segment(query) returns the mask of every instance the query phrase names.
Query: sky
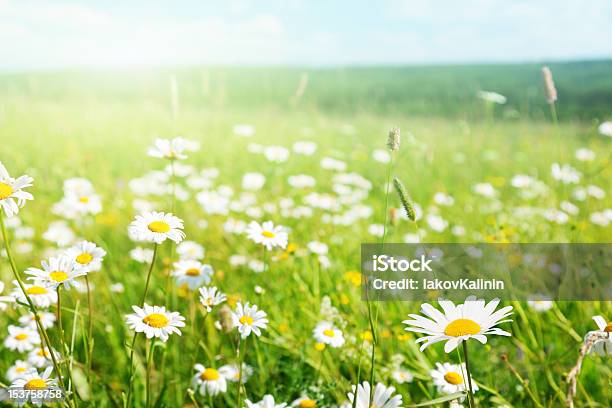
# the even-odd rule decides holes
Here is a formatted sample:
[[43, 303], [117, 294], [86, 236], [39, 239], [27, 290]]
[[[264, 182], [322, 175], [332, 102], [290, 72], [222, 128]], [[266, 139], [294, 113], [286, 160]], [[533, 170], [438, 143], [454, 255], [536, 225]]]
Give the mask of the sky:
[[251, 0], [204, 1], [200, 0], [137, 0], [119, 1], [97, 0], [0, 0], [0, 70], [31, 70], [71, 67], [112, 67], [201, 65], [297, 65], [320, 66], [345, 65], [475, 63], [484, 62], [532, 62], [608, 58], [612, 57], [612, 0]]

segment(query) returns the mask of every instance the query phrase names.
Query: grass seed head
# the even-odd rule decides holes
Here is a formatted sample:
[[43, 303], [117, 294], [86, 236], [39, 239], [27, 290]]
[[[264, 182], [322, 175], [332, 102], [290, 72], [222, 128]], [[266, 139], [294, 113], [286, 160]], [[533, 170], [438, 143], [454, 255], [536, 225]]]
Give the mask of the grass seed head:
[[414, 208], [411, 203], [407, 192], [404, 186], [398, 177], [394, 177], [393, 183], [396, 191], [400, 199], [402, 205], [405, 210], [408, 217], [411, 221], [416, 221], [416, 214]]
[[393, 127], [389, 132], [387, 143], [388, 148], [392, 151], [396, 151], [399, 150], [400, 144], [400, 129], [396, 127]]

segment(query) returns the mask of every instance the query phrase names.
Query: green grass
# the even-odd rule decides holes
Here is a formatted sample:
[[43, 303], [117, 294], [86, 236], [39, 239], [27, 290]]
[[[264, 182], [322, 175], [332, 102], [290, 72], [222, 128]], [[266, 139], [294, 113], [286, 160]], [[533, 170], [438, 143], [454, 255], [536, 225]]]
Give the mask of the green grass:
[[[127, 388], [130, 335], [123, 318], [141, 298], [147, 268], [130, 260], [127, 227], [134, 215], [128, 181], [166, 164], [146, 156], [146, 149], [155, 136], [168, 137], [179, 135], [201, 142], [202, 148], [185, 162], [198, 168], [217, 167], [221, 172], [217, 185], [230, 185], [239, 193], [242, 175], [250, 170], [266, 174], [267, 184], [257, 195], [259, 205], [288, 196], [299, 202], [304, 194], [287, 186], [287, 175], [305, 173], [317, 178], [316, 191], [331, 192], [330, 172], [319, 168], [320, 157], [331, 156], [347, 161], [348, 170], [367, 177], [374, 185], [365, 203], [374, 209], [373, 218], [340, 228], [322, 222], [323, 212], [316, 210], [313, 219], [295, 220], [268, 213], [265, 217], [291, 228], [290, 241], [303, 249], [312, 239], [328, 243], [332, 267], [320, 274], [321, 295], [328, 295], [346, 322], [346, 347], [316, 352], [311, 332], [318, 321], [319, 303], [312, 286], [316, 262], [307, 255], [272, 262], [269, 272], [261, 274], [230, 266], [228, 256], [239, 253], [261, 260], [263, 251], [245, 238], [223, 232], [224, 216], [206, 216], [193, 198], [177, 204], [176, 214], [185, 220], [187, 237], [206, 246], [206, 261], [215, 267], [214, 283], [227, 293], [255, 303], [268, 313], [271, 324], [261, 339], [250, 338], [246, 360], [256, 371], [246, 386], [246, 396], [255, 402], [269, 392], [279, 401], [291, 401], [304, 392], [322, 395], [320, 407], [342, 402], [357, 376], [361, 335], [368, 330], [367, 309], [360, 292], [343, 277], [346, 271], [359, 270], [359, 243], [375, 240], [367, 231], [369, 224], [384, 222], [386, 166], [372, 160], [372, 149], [385, 148], [386, 132], [395, 125], [404, 133], [393, 173], [402, 179], [414, 201], [427, 210], [435, 193], [442, 190], [456, 198], [454, 207], [440, 207], [440, 212], [452, 225], [463, 225], [468, 232], [464, 238], [431, 231], [420, 221], [428, 242], [609, 242], [610, 229], [589, 222], [590, 213], [610, 208], [610, 199], [576, 202], [571, 199], [571, 190], [552, 179], [549, 168], [553, 162], [570, 163], [584, 174], [580, 185], [594, 184], [610, 192], [609, 140], [597, 133], [595, 119], [605, 118], [612, 93], [611, 62], [550, 65], [559, 83], [561, 125], [552, 126], [541, 93], [539, 65], [507, 66], [335, 69], [177, 69], [180, 100], [179, 116], [173, 118], [170, 108], [167, 71], [115, 73], [35, 73], [0, 77], [0, 159], [13, 175], [28, 174], [35, 178], [34, 199], [19, 213], [25, 225], [35, 227], [34, 251], [16, 256], [19, 270], [38, 265], [51, 245], [40, 237], [50, 222], [59, 218], [50, 212], [52, 205], [61, 199], [64, 178], [89, 177], [103, 199], [104, 213], [84, 224], [72, 224], [79, 235], [104, 247], [108, 253], [101, 272], [93, 275], [95, 316], [94, 329], [95, 343], [91, 397], [79, 406], [115, 406]], [[500, 358], [505, 354], [543, 407], [561, 407], [567, 388], [564, 377], [576, 361], [582, 335], [595, 328], [592, 315], [612, 317], [611, 302], [559, 302], [553, 310], [539, 315], [518, 302], [511, 326], [512, 338], [494, 338], [485, 346], [470, 343], [473, 376], [482, 389], [476, 395], [480, 407], [505, 403], [517, 407], [535, 406], [528, 392]], [[215, 366], [235, 361], [235, 333], [225, 334], [214, 329], [211, 315], [195, 334], [189, 319], [196, 298], [174, 290], [170, 307], [189, 318], [182, 337], [173, 336], [156, 356], [151, 385], [160, 406], [180, 406], [191, 403], [186, 394], [197, 349], [197, 362]], [[405, 366], [416, 375], [413, 384], [395, 385], [407, 405], [438, 397], [427, 372], [436, 362], [457, 361], [456, 354], [445, 355], [440, 344], [419, 353], [414, 336], [404, 339], [402, 320], [419, 309], [419, 303], [380, 303], [376, 379], [392, 385], [388, 368], [393, 355], [402, 354]], [[609, 363], [604, 357], [589, 356], [584, 360], [576, 406], [605, 407], [611, 399]], [[286, 146], [303, 139], [316, 141], [319, 149], [314, 157], [292, 155], [288, 163], [273, 165], [246, 150], [248, 142]], [[70, 337], [75, 304], [79, 300], [75, 355], [77, 371], [84, 375], [85, 356], [82, 333], [87, 326], [86, 295], [73, 292], [65, 296], [64, 329]], [[572, 200], [581, 210], [562, 226], [540, 218], [520, 219], [513, 214], [517, 207], [557, 208], [562, 200]], [[147, 303], [166, 304], [166, 275], [173, 258], [168, 242], [161, 249]], [[523, 200], [509, 183], [515, 174], [529, 174], [545, 182], [550, 190], [537, 200]], [[478, 88], [497, 91], [509, 97], [508, 106], [496, 108], [495, 117], [487, 117], [482, 103], [473, 96]], [[483, 200], [470, 189], [477, 182], [490, 182], [499, 190], [500, 211], [486, 214]], [[138, 339], [135, 399], [139, 407], [144, 404], [144, 340]], [[416, 231], [413, 223], [402, 221], [389, 227], [387, 242], [402, 242], [404, 235]], [[235, 123], [251, 123], [258, 131], [251, 140], [231, 134]], [[309, 71], [309, 84], [300, 102], [290, 102], [302, 72]], [[0, 347], [0, 376], [21, 355]], [[214, 406], [234, 406], [236, 386], [229, 383], [226, 397], [216, 397]], [[575, 160], [574, 151], [584, 146], [596, 152], [596, 160], [586, 163]], [[24, 310], [10, 309], [0, 317], [0, 329], [15, 322]], [[361, 379], [369, 372], [369, 348], [361, 352]], [[0, 278], [9, 286], [11, 278], [8, 262], [0, 261]], [[122, 296], [110, 293], [109, 284], [122, 281], [126, 290]], [[151, 198], [162, 209], [170, 209], [169, 197]], [[253, 293], [256, 284], [266, 289], [264, 296]], [[79, 389], [85, 400], [85, 381], [79, 381]], [[232, 214], [234, 218], [250, 221], [245, 214]], [[517, 110], [518, 117], [509, 118], [508, 109]], [[401, 206], [393, 194], [389, 205]], [[205, 230], [197, 225], [203, 219], [209, 223]], [[210, 79], [207, 86], [202, 83], [204, 73]], [[197, 396], [201, 407], [209, 400]]]

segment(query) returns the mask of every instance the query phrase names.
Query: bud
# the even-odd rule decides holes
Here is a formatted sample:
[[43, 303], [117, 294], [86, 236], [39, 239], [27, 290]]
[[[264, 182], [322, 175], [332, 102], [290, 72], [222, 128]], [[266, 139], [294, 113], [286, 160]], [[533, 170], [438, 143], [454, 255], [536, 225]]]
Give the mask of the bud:
[[387, 143], [387, 147], [392, 151], [396, 151], [399, 149], [400, 143], [400, 129], [396, 127], [392, 128], [389, 132]]
[[544, 66], [541, 71], [543, 76], [546, 99], [549, 104], [554, 104], [557, 100], [557, 90], [556, 90], [551, 70], [546, 66]]

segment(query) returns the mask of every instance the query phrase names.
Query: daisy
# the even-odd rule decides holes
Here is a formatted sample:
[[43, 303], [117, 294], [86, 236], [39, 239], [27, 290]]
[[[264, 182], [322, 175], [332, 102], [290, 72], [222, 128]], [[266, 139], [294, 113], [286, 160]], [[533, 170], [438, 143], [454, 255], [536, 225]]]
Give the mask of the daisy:
[[19, 212], [19, 208], [22, 208], [25, 204], [26, 200], [33, 200], [33, 196], [29, 193], [21, 190], [33, 185], [33, 178], [26, 175], [21, 176], [16, 179], [12, 178], [2, 163], [0, 161], [0, 209], [9, 217], [11, 217]]
[[317, 406], [317, 402], [306, 395], [304, 395], [299, 398], [293, 401], [291, 405], [292, 407], [305, 408], [316, 408]]
[[[434, 384], [438, 389], [438, 391], [444, 394], [452, 394], [458, 392], [466, 391], [466, 385], [464, 379], [464, 373], [467, 375], [465, 364], [460, 365], [456, 364], [444, 363], [445, 364], [436, 363], [436, 369], [431, 370], [430, 374], [433, 379]], [[477, 391], [478, 387], [472, 378], [472, 383], [473, 391]]]
[[203, 287], [199, 289], [200, 297], [199, 299], [202, 305], [206, 308], [207, 312], [211, 312], [213, 307], [222, 303], [227, 299], [226, 295], [219, 291], [218, 291], [217, 287]]
[[279, 163], [287, 161], [290, 155], [289, 150], [281, 146], [269, 146], [264, 149], [264, 155], [268, 161], [273, 162]]
[[148, 264], [152, 262], [153, 256], [153, 250], [148, 248], [136, 247], [130, 251], [130, 258], [137, 262], [142, 263], [146, 263]]
[[227, 390], [226, 378], [216, 369], [212, 368], [207, 368], [200, 364], [196, 364], [194, 368], [196, 372], [192, 379], [192, 387], [199, 390], [200, 394], [204, 396], [209, 395], [214, 396], [220, 393], [225, 393]]
[[236, 306], [236, 310], [232, 312], [232, 319], [233, 327], [236, 327], [242, 338], [248, 337], [252, 332], [257, 336], [261, 336], [261, 330], [267, 328], [268, 320], [266, 317], [267, 315], [264, 311], [258, 310], [257, 305], [249, 305], [248, 301], [244, 306], [239, 301]]
[[[239, 368], [237, 364], [230, 364], [228, 365], [224, 365], [219, 368], [219, 373], [225, 377], [227, 381], [234, 382], [238, 382], [240, 375]], [[242, 363], [242, 384], [246, 383], [248, 379], [252, 376], [253, 372], [253, 368], [245, 363]]]
[[180, 218], [176, 217], [170, 213], [158, 212], [148, 212], [136, 216], [135, 220], [130, 225], [128, 229], [130, 233], [137, 241], [154, 242], [161, 245], [167, 238], [178, 244], [186, 237], [182, 230], [184, 227], [183, 222]]
[[484, 300], [470, 295], [463, 304], [456, 305], [451, 301], [440, 299], [438, 302], [444, 313], [426, 303], [421, 306], [421, 312], [430, 318], [414, 314], [408, 315], [414, 320], [406, 320], [402, 322], [409, 326], [404, 330], [427, 334], [416, 341], [422, 342], [421, 351], [432, 344], [442, 341], [446, 341], [444, 351], [448, 353], [455, 349], [462, 341], [473, 338], [484, 344], [487, 342], [487, 334], [492, 334], [506, 336], [511, 336], [511, 334], [494, 326], [498, 324], [511, 321], [510, 319], [502, 320], [511, 314], [512, 306], [507, 306], [495, 311], [500, 301], [496, 298], [486, 304]]
[[29, 352], [28, 357], [28, 363], [35, 367], [40, 368], [52, 365], [52, 359], [51, 352], [56, 359], [59, 359], [59, 355], [56, 351], [52, 349], [50, 351], [48, 347], [43, 348], [37, 347]]
[[[0, 296], [0, 311], [2, 311], [6, 310], [8, 303], [12, 303], [13, 302], [13, 298], [9, 296]], [[4, 282], [0, 281], [0, 295], [3, 291], [5, 286]]]
[[194, 290], [202, 285], [210, 283], [212, 276], [214, 272], [212, 267], [207, 264], [202, 264], [201, 262], [194, 260], [185, 260], [185, 261], [174, 262], [174, 270], [172, 274], [176, 279], [179, 286], [187, 284], [190, 290]]
[[544, 312], [549, 310], [553, 307], [554, 303], [549, 296], [537, 295], [531, 300], [527, 301], [529, 307], [538, 312]]
[[313, 336], [317, 342], [325, 344], [330, 345], [335, 348], [340, 347], [344, 344], [345, 340], [342, 332], [339, 328], [334, 327], [332, 323], [326, 321], [322, 321], [316, 325], [316, 326], [313, 330]]
[[260, 402], [254, 403], [247, 399], [245, 402], [247, 408], [285, 408], [287, 405], [287, 403], [276, 403], [273, 396], [269, 394], [263, 396], [263, 398]]
[[179, 256], [180, 260], [202, 260], [205, 256], [205, 250], [203, 246], [193, 241], [186, 240], [182, 242], [177, 246], [176, 251]]
[[317, 144], [313, 142], [309, 141], [298, 141], [293, 144], [292, 148], [295, 153], [303, 155], [310, 156], [314, 154], [317, 148]]
[[409, 383], [413, 381], [413, 376], [411, 372], [407, 370], [402, 368], [398, 368], [392, 372], [392, 377], [398, 384]]
[[6, 374], [6, 378], [11, 382], [12, 382], [19, 378], [23, 378], [25, 375], [32, 367], [29, 363], [21, 360], [17, 360], [8, 370]]
[[180, 336], [183, 333], [177, 328], [186, 326], [184, 322], [185, 318], [181, 316], [179, 312], [167, 312], [165, 307], [155, 306], [150, 306], [145, 303], [143, 308], [136, 306], [132, 306], [135, 313], [126, 315], [127, 325], [138, 333], [143, 332], [149, 339], [154, 337], [159, 338], [165, 343], [168, 339], [169, 335], [175, 333]]
[[352, 385], [352, 391], [347, 394], [349, 401], [353, 403], [355, 396], [355, 391], [357, 388], [356, 404], [356, 408], [396, 408], [402, 405], [402, 395], [393, 395], [396, 389], [392, 386], [388, 387], [379, 382], [374, 389], [373, 394], [372, 402], [370, 405], [370, 399], [371, 387], [369, 382], [365, 381], [357, 386]]
[[59, 257], [52, 257], [47, 261], [41, 262], [42, 269], [32, 267], [27, 269], [25, 273], [32, 276], [29, 280], [35, 280], [55, 289], [61, 286], [68, 290], [72, 286], [77, 287], [81, 285], [75, 279], [78, 277], [86, 275], [87, 271], [79, 266], [76, 262], [64, 255]]
[[[49, 378], [54, 367], [47, 367], [43, 373], [39, 374], [35, 368], [32, 368], [21, 377], [13, 381], [10, 387], [33, 391], [44, 390], [57, 386], [57, 380]], [[41, 395], [37, 395], [37, 393], [27, 394], [28, 399], [36, 406], [42, 406], [45, 396]]]
[[11, 350], [15, 350], [21, 353], [25, 351], [31, 351], [36, 345], [40, 344], [40, 338], [38, 332], [29, 328], [24, 328], [12, 325], [8, 325], [8, 336], [4, 342], [4, 346]]
[[53, 213], [69, 219], [76, 219], [82, 216], [89, 214], [95, 215], [100, 213], [102, 210], [101, 198], [96, 194], [92, 192], [92, 193], [76, 195], [67, 195], [59, 202], [53, 206]]
[[[23, 283], [26, 293], [34, 305], [41, 308], [47, 308], [57, 303], [57, 292], [50, 288], [46, 287], [42, 281], [35, 281], [31, 284]], [[27, 300], [22, 290], [17, 281], [14, 281], [15, 287], [11, 293], [11, 295], [18, 303], [27, 304]]]
[[284, 227], [279, 225], [275, 226], [271, 221], [266, 221], [261, 225], [255, 221], [252, 221], [248, 226], [246, 231], [248, 238], [256, 243], [264, 245], [269, 250], [277, 246], [285, 249], [288, 242], [288, 234], [284, 231]]
[[256, 191], [261, 189], [265, 183], [266, 179], [264, 175], [260, 173], [253, 172], [251, 173], [245, 173], [242, 180], [242, 189], [247, 190]]
[[607, 354], [612, 355], [612, 336], [609, 334], [612, 333], [612, 322], [608, 322], [601, 316], [594, 316], [593, 319], [598, 327], [598, 332], [608, 337], [595, 342], [592, 347], [590, 352], [592, 352], [604, 356]]
[[147, 154], [152, 157], [169, 159], [172, 160], [179, 160], [187, 158], [186, 154], [182, 153], [187, 149], [187, 144], [185, 139], [178, 137], [173, 139], [161, 139], [159, 138], [155, 140], [153, 146], [149, 148]]
[[19, 322], [22, 326], [27, 327], [33, 330], [37, 330], [38, 326], [36, 320], [40, 322], [43, 328], [46, 329], [53, 327], [56, 320], [56, 317], [54, 313], [47, 312], [43, 311], [37, 311], [38, 320], [33, 313], [29, 313], [20, 317]]
[[601, 135], [612, 137], [612, 122], [609, 121], [605, 121], [599, 125], [598, 130]]
[[287, 179], [288, 184], [292, 187], [301, 189], [314, 187], [316, 184], [316, 179], [308, 175], [302, 174], [290, 176]]
[[84, 269], [88, 271], [99, 271], [104, 257], [106, 254], [105, 250], [95, 245], [97, 244], [87, 241], [83, 241], [66, 250], [66, 255], [73, 260]]
[[43, 233], [42, 237], [46, 240], [56, 244], [57, 246], [61, 247], [65, 247], [71, 244], [75, 239], [75, 234], [65, 221], [53, 221], [49, 226], [47, 230]]

